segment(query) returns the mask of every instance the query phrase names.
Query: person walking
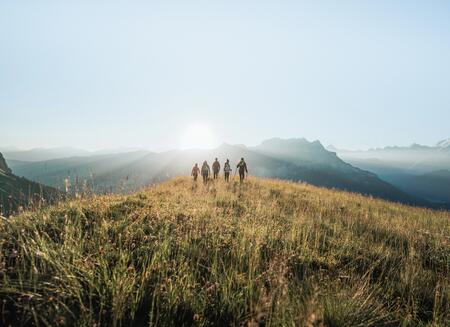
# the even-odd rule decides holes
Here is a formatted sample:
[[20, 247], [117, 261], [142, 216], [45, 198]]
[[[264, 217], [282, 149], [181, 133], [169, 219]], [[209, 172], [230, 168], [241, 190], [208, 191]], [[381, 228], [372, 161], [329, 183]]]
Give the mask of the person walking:
[[220, 169], [220, 164], [217, 157], [216, 159], [215, 157], [215, 160], [213, 164], [212, 163], [213, 174], [213, 178], [216, 179], [217, 179]]
[[241, 184], [243, 182], [245, 178], [245, 174], [247, 173], [248, 175], [248, 171], [246, 163], [244, 160], [244, 158], [241, 158], [241, 161], [238, 163], [237, 168], [239, 171], [240, 180]]
[[209, 175], [210, 175], [210, 168], [206, 160], [203, 163], [201, 170], [202, 175], [204, 184], [207, 184]]
[[229, 177], [232, 170], [230, 164], [229, 159], [227, 159], [224, 165], [224, 171], [225, 181], [228, 182], [229, 182]]
[[197, 180], [198, 175], [200, 172], [200, 168], [198, 167], [198, 163], [195, 163], [194, 167], [192, 169], [191, 176], [193, 176], [195, 183]]

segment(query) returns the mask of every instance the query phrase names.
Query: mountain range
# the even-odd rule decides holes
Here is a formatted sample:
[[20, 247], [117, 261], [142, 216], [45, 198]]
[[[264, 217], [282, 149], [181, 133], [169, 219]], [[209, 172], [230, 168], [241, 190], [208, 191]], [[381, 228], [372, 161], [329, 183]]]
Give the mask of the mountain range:
[[135, 148], [126, 148], [106, 149], [91, 151], [73, 147], [40, 148], [35, 148], [26, 150], [22, 150], [17, 148], [11, 147], [0, 148], [0, 152], [2, 152], [5, 157], [11, 160], [26, 161], [33, 162], [50, 160], [54, 159], [63, 158], [83, 156], [88, 156], [106, 154], [124, 153], [134, 151], [139, 149]]
[[434, 203], [448, 207], [450, 202], [450, 138], [439, 142], [434, 146], [427, 146], [416, 144], [404, 147], [394, 146], [382, 148], [371, 149], [364, 151], [353, 151], [338, 149], [332, 146], [327, 147], [328, 150], [336, 152], [339, 157], [356, 167], [376, 173], [382, 179], [402, 190], [408, 193]]
[[224, 144], [212, 150], [174, 150], [157, 153], [143, 150], [120, 153], [100, 154], [93, 154], [37, 161], [16, 160], [10, 153], [4, 153], [9, 165], [16, 174], [41, 183], [76, 194], [81, 188], [87, 188], [98, 194], [114, 192], [130, 192], [147, 185], [157, 183], [176, 176], [189, 174], [194, 162], [201, 164], [205, 159], [211, 163], [216, 156], [223, 163], [227, 157], [235, 165], [241, 157], [245, 158], [249, 166], [250, 174], [261, 177], [269, 177], [308, 183], [315, 185], [361, 193], [398, 202], [426, 206], [434, 206], [430, 202], [396, 187], [371, 172], [354, 166], [344, 161], [335, 153], [325, 149], [319, 141], [310, 142], [305, 139], [286, 139], [274, 138], [252, 147]]

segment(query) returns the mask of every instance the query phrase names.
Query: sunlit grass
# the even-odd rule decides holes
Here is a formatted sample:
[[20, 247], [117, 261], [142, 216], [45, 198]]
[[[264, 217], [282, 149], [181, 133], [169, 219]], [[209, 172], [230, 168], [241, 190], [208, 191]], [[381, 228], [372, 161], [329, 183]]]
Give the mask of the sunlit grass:
[[0, 223], [0, 325], [81, 325], [85, 326], [154, 325], [256, 325], [262, 323], [275, 326], [298, 325], [313, 326], [428, 325], [449, 325], [450, 213], [409, 207], [342, 192], [337, 192], [301, 184], [251, 178], [245, 184], [216, 182], [205, 187], [186, 178], [178, 178], [131, 196], [106, 196], [68, 202], [41, 211], [29, 212]]

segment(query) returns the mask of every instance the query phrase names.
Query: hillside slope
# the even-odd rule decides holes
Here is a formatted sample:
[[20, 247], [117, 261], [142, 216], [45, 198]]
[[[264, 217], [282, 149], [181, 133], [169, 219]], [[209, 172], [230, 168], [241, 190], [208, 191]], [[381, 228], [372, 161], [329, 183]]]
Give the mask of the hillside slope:
[[19, 207], [25, 208], [31, 206], [35, 207], [47, 203], [52, 203], [61, 198], [61, 193], [55, 189], [29, 180], [25, 178], [14, 175], [11, 170], [7, 165], [0, 152], [0, 215], [8, 215], [17, 211]]
[[195, 184], [188, 178], [178, 178], [131, 196], [106, 196], [68, 202], [40, 211], [25, 213], [0, 224], [0, 301], [5, 300], [0, 308], [1, 325], [33, 324], [100, 325], [168, 326], [173, 325], [253, 325], [260, 323], [278, 326], [296, 325], [359, 326], [433, 323], [437, 325], [448, 325], [449, 300], [450, 212], [414, 208], [356, 195], [299, 184], [251, 178], [245, 184], [216, 182], [209, 185]]
[[402, 189], [406, 190], [406, 189], [431, 202], [440, 203], [447, 208], [450, 209], [450, 170], [442, 170], [438, 171], [434, 171], [426, 174], [419, 175], [407, 174], [400, 174], [389, 176], [393, 183]]

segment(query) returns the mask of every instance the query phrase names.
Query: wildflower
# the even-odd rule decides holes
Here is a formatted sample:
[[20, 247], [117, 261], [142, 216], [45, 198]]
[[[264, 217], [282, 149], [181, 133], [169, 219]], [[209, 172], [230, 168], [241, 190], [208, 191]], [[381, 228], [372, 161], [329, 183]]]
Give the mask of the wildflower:
[[209, 295], [213, 295], [211, 294], [215, 293], [219, 286], [219, 283], [214, 283], [206, 282], [208, 283], [204, 286], [206, 286], [206, 290], [208, 294]]
[[22, 298], [23, 301], [27, 301], [29, 302], [33, 300], [34, 296], [31, 294], [27, 294], [29, 295], [23, 295]]

